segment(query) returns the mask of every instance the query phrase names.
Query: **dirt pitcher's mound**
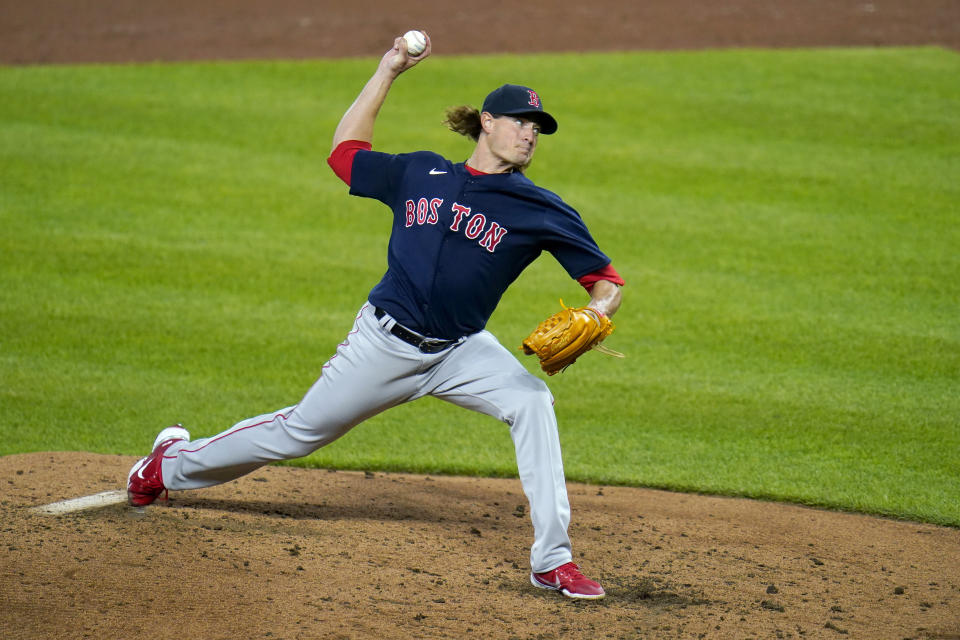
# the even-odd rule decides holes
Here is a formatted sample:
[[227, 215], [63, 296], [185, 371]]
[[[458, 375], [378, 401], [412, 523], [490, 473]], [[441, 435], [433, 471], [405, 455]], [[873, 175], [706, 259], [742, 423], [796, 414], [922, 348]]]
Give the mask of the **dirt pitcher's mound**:
[[0, 638], [287, 638], [655, 638], [960, 638], [960, 530], [752, 501], [625, 488], [570, 485], [575, 554], [586, 573], [604, 583], [609, 595], [600, 602], [575, 602], [529, 585], [527, 556], [532, 530], [518, 480], [440, 477], [268, 467], [239, 481], [211, 489], [174, 494], [170, 502], [139, 510], [120, 505], [67, 515], [40, 515], [29, 507], [119, 488], [134, 458], [76, 453], [46, 453], [0, 457], [2, 535], [0, 539]]

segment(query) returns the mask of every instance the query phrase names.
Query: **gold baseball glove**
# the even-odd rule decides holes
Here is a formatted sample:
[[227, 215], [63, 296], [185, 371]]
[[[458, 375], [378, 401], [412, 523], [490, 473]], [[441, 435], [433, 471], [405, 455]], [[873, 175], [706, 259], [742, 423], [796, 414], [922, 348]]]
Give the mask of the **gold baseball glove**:
[[[562, 310], [552, 315], [542, 322], [523, 342], [521, 348], [527, 355], [537, 354], [543, 370], [551, 376], [563, 370], [575, 362], [578, 357], [588, 350], [599, 347], [599, 343], [613, 331], [614, 326], [608, 317], [589, 307], [571, 308], [565, 306], [561, 300]], [[617, 352], [603, 348], [598, 348], [603, 352], [620, 357], [624, 357]]]

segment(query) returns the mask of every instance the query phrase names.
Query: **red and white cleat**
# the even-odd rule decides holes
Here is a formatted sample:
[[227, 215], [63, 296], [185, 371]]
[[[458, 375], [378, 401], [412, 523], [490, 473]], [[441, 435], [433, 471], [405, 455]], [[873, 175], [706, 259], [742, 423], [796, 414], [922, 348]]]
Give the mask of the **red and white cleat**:
[[161, 466], [164, 452], [174, 443], [183, 440], [189, 440], [190, 436], [188, 431], [179, 424], [162, 430], [157, 436], [151, 454], [135, 463], [128, 474], [128, 500], [131, 505], [139, 507], [148, 505], [154, 502], [166, 489], [163, 483]]
[[550, 571], [543, 573], [531, 573], [530, 579], [533, 585], [540, 588], [560, 591], [564, 595], [571, 598], [590, 599], [599, 599], [604, 597], [605, 592], [601, 585], [583, 576], [576, 564], [569, 562]]

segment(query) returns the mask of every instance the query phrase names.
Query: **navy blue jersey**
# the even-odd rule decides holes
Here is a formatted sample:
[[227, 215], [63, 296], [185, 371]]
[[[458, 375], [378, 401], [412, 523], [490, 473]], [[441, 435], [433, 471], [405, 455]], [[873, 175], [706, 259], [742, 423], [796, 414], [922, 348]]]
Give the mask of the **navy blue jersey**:
[[378, 199], [393, 210], [393, 226], [388, 248], [388, 271], [370, 293], [369, 300], [389, 313], [401, 324], [432, 338], [454, 339], [483, 329], [506, 289], [543, 250], [550, 252], [574, 279], [606, 267], [611, 260], [598, 248], [578, 213], [554, 194], [539, 187], [519, 172], [473, 176], [462, 163], [454, 163], [430, 151], [397, 155], [361, 150], [353, 160], [350, 194]]

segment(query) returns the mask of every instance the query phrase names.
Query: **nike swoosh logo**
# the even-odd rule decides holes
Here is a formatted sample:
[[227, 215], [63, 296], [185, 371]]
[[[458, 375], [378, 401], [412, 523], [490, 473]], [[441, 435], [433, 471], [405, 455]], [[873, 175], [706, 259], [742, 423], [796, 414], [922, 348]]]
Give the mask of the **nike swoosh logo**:
[[136, 474], [136, 476], [140, 478], [141, 480], [145, 480], [145, 478], [142, 473], [144, 469], [146, 466], [145, 461], [146, 463], [146, 459], [141, 460], [141, 466], [137, 469]]
[[429, 171], [429, 175], [441, 175], [449, 173], [446, 171], [441, 171], [434, 168]]

